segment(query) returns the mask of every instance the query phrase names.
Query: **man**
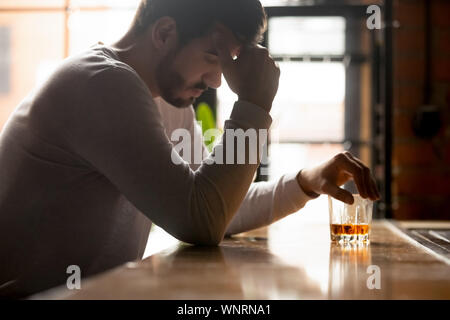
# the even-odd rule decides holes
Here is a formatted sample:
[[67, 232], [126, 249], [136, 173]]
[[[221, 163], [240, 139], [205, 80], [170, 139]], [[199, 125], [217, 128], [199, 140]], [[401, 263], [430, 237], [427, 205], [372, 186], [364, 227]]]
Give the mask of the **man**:
[[[338, 187], [353, 177], [362, 196], [377, 200], [378, 194], [369, 170], [357, 159], [348, 154], [341, 154], [316, 168], [306, 169], [273, 182], [251, 184], [258, 163], [232, 164], [206, 163], [189, 165], [182, 161], [174, 162], [173, 146], [166, 135], [179, 125], [199, 134], [194, 122], [192, 103], [205, 89], [219, 87], [222, 73], [238, 98], [224, 129], [267, 130], [271, 123], [269, 112], [278, 87], [279, 70], [265, 48], [257, 46], [266, 25], [265, 13], [258, 0], [148, 0], [141, 3], [132, 26], [122, 39], [110, 46], [99, 44], [80, 54], [66, 59], [45, 84], [27, 97], [10, 118], [0, 137], [0, 221], [1, 247], [0, 294], [7, 297], [22, 297], [66, 282], [68, 265], [78, 265], [84, 277], [142, 257], [152, 221], [180, 240], [195, 244], [218, 245], [224, 236], [269, 224], [301, 208], [310, 199], [324, 192], [350, 204], [353, 200], [351, 194]], [[220, 150], [225, 154], [229, 151], [225, 134], [211, 156]], [[265, 141], [257, 140], [259, 148]]]

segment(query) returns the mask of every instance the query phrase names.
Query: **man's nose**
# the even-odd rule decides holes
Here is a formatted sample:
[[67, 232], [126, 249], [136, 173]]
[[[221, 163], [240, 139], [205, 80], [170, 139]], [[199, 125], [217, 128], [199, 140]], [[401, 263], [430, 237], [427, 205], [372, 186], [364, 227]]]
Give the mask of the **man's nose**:
[[221, 68], [215, 68], [215, 69], [205, 74], [203, 78], [203, 82], [209, 87], [215, 89], [219, 88], [221, 84], [222, 73]]

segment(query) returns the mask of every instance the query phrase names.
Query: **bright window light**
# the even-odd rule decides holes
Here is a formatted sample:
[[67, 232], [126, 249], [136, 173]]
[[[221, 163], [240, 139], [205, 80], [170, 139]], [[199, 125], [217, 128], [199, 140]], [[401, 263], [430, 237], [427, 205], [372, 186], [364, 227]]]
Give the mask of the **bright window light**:
[[345, 50], [345, 19], [341, 17], [276, 17], [269, 19], [268, 40], [268, 45], [273, 55], [311, 55], [316, 54], [339, 55], [343, 54]]

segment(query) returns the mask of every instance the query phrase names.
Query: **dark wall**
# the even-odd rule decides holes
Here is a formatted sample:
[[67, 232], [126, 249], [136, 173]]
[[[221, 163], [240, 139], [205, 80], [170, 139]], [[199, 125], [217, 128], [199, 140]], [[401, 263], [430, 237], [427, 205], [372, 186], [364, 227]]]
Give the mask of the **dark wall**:
[[[393, 155], [392, 161], [393, 177], [392, 181], [394, 218], [399, 219], [450, 219], [450, 111], [450, 1], [446, 0], [395, 0], [393, 10], [394, 21], [398, 21], [399, 27], [394, 29], [393, 38]], [[419, 112], [423, 104], [432, 104], [436, 108], [428, 108], [428, 113], [421, 119], [429, 119], [414, 129], [413, 121], [420, 119]], [[427, 26], [426, 11], [427, 13], [426, 1], [429, 3], [430, 22]], [[439, 128], [439, 116], [432, 110], [439, 110], [441, 125]], [[427, 131], [432, 138], [421, 138]], [[432, 132], [434, 128], [438, 131], [434, 136]], [[422, 133], [418, 137], [417, 132]]]

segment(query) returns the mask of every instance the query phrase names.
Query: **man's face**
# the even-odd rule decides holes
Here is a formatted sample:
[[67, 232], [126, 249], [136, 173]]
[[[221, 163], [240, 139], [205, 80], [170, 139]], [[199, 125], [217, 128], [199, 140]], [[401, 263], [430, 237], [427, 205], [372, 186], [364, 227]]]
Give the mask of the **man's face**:
[[[217, 88], [221, 85], [221, 78], [222, 72], [219, 57], [211, 34], [200, 38], [194, 39], [181, 48], [175, 48], [163, 58], [156, 70], [156, 78], [162, 99], [177, 107], [182, 108], [190, 106], [208, 87]], [[239, 50], [240, 46], [238, 42], [229, 30], [225, 30], [221, 27], [221, 38], [227, 45], [230, 51], [230, 56], [236, 56]]]

